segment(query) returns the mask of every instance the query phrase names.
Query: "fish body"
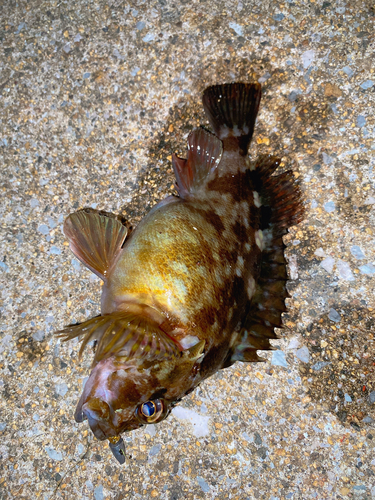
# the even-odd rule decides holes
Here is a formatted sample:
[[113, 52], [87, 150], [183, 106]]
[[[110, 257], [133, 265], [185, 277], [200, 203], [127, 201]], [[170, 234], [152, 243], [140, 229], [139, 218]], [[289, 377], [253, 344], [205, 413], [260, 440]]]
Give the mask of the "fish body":
[[200, 128], [189, 135], [187, 160], [172, 156], [179, 196], [170, 196], [155, 206], [131, 234], [116, 215], [85, 209], [68, 216], [64, 228], [74, 254], [104, 280], [100, 315], [80, 325], [72, 325], [61, 332], [67, 339], [84, 335], [82, 349], [92, 339], [98, 340], [92, 371], [77, 407], [75, 417], [78, 422], [87, 418], [95, 437], [115, 442], [122, 432], [164, 419], [177, 402], [213, 373], [238, 361], [259, 361], [257, 349], [271, 349], [269, 339], [276, 338], [274, 327], [281, 327], [281, 315], [285, 308], [287, 275], [282, 238], [289, 226], [299, 222], [303, 213], [301, 194], [291, 171], [273, 175], [279, 164], [278, 158], [266, 156], [251, 163], [247, 155], [261, 96], [260, 85], [236, 83], [207, 88], [204, 94], [203, 103], [215, 134]]

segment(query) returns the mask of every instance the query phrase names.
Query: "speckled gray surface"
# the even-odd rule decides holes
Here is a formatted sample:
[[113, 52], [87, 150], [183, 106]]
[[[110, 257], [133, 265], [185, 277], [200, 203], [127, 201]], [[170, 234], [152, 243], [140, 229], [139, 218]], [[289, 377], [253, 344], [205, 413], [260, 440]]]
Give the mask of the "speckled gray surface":
[[[1, 258], [0, 419], [0, 498], [165, 499], [304, 499], [375, 498], [375, 326], [375, 233], [374, 222], [375, 190], [375, 131], [374, 2], [285, 1], [151, 2], [57, 1], [2, 2], [0, 45]], [[154, 203], [172, 190], [171, 152], [183, 152], [189, 130], [205, 121], [200, 101], [202, 91], [207, 85], [235, 80], [262, 82], [265, 90], [251, 153], [268, 152], [280, 155], [299, 175], [306, 196], [307, 214], [305, 222], [292, 229], [286, 240], [291, 275], [289, 308], [281, 338], [265, 364], [237, 365], [214, 376], [181, 404], [165, 422], [127, 435], [128, 462], [122, 467], [115, 463], [106, 445], [95, 440], [85, 424], [74, 424], [73, 412], [90, 364], [90, 351], [78, 362], [78, 343], [60, 344], [52, 332], [75, 320], [80, 321], [99, 312], [100, 282], [72, 257], [60, 229], [65, 215], [84, 205], [123, 213], [135, 224]]]

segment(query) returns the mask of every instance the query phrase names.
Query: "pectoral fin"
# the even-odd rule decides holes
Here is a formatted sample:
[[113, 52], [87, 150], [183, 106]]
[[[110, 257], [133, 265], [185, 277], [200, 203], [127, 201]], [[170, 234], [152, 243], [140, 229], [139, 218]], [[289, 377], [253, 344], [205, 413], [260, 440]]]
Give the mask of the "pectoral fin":
[[80, 261], [103, 280], [105, 280], [108, 271], [118, 255], [127, 236], [128, 230], [122, 223], [116, 215], [97, 211], [90, 209], [83, 209], [68, 216], [64, 224], [64, 233], [69, 241], [71, 250]]
[[174, 356], [178, 357], [181, 355], [178, 345], [160, 329], [157, 323], [148, 317], [129, 312], [118, 312], [96, 317], [81, 324], [69, 326], [57, 333], [64, 341], [84, 335], [79, 354], [80, 357], [88, 342], [94, 340], [98, 341], [93, 364], [95, 365], [100, 361], [114, 355], [124, 361], [134, 358], [146, 358], [156, 360], [163, 360], [170, 359]]

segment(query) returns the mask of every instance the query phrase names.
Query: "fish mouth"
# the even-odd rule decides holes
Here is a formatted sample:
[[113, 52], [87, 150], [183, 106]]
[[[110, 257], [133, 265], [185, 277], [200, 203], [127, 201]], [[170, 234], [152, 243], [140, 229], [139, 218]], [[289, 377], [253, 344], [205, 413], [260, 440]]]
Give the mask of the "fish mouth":
[[143, 426], [146, 425], [138, 420], [135, 416], [122, 422], [120, 414], [117, 414], [109, 403], [98, 397], [91, 397], [83, 405], [80, 400], [74, 416], [76, 423], [81, 423], [86, 420], [87, 420], [92, 431], [96, 438], [101, 441], [107, 439], [116, 438], [124, 432], [128, 432]]
[[87, 419], [90, 427], [93, 433], [98, 440], [104, 440], [118, 435], [117, 426], [115, 425], [116, 419], [115, 413], [109, 404], [101, 399], [96, 397], [91, 399], [80, 407], [79, 404], [75, 414], [75, 420], [79, 423]]
[[123, 439], [118, 436], [118, 432], [112, 424], [115, 416], [113, 410], [109, 404], [99, 398], [92, 398], [91, 400], [83, 405], [81, 410], [77, 408], [75, 419], [77, 422], [81, 422], [86, 419], [87, 419], [91, 429], [97, 439], [102, 440], [109, 439], [109, 447], [113, 455], [120, 465], [125, 464], [125, 445]]

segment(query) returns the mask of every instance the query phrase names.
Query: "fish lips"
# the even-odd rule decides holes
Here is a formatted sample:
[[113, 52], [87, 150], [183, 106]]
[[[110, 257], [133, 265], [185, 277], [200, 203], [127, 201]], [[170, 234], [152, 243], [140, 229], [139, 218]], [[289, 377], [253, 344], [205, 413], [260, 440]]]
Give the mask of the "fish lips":
[[91, 429], [95, 436], [99, 440], [104, 440], [109, 437], [113, 437], [118, 434], [114, 425], [115, 415], [110, 405], [101, 399], [97, 398], [92, 398], [82, 406], [81, 415], [84, 415], [87, 419]]
[[90, 398], [84, 405], [78, 404], [75, 414], [75, 418], [76, 422], [80, 423], [87, 419], [90, 427], [93, 433], [98, 440], [104, 440], [113, 437], [117, 437], [123, 432], [133, 430], [143, 426], [136, 417], [127, 421], [121, 423], [116, 413], [113, 409], [110, 404], [99, 398]]
[[93, 369], [84, 387], [83, 392], [77, 406], [74, 417], [76, 422], [80, 423], [87, 419], [93, 433], [98, 440], [103, 440], [120, 435], [123, 431], [129, 431], [137, 428], [143, 425], [136, 417], [136, 415], [129, 415], [125, 413], [125, 419], [123, 412], [118, 413], [118, 396], [116, 387], [111, 385], [110, 381], [115, 373], [121, 369], [114, 357], [101, 360]]
[[107, 382], [108, 376], [113, 370], [113, 364], [111, 359], [106, 359], [97, 364], [92, 371], [89, 378], [86, 383], [82, 394], [77, 406], [74, 417], [76, 422], [80, 423], [87, 419], [90, 426], [94, 434], [100, 441], [117, 435], [117, 417], [108, 398], [110, 395], [107, 389]]
[[87, 400], [84, 398], [85, 394], [83, 394], [77, 406], [74, 417], [76, 422], [80, 423], [87, 420], [92, 431], [98, 440], [104, 440], [110, 437], [118, 436], [118, 433], [116, 423], [116, 415], [110, 404], [109, 404], [101, 398], [88, 396]]

